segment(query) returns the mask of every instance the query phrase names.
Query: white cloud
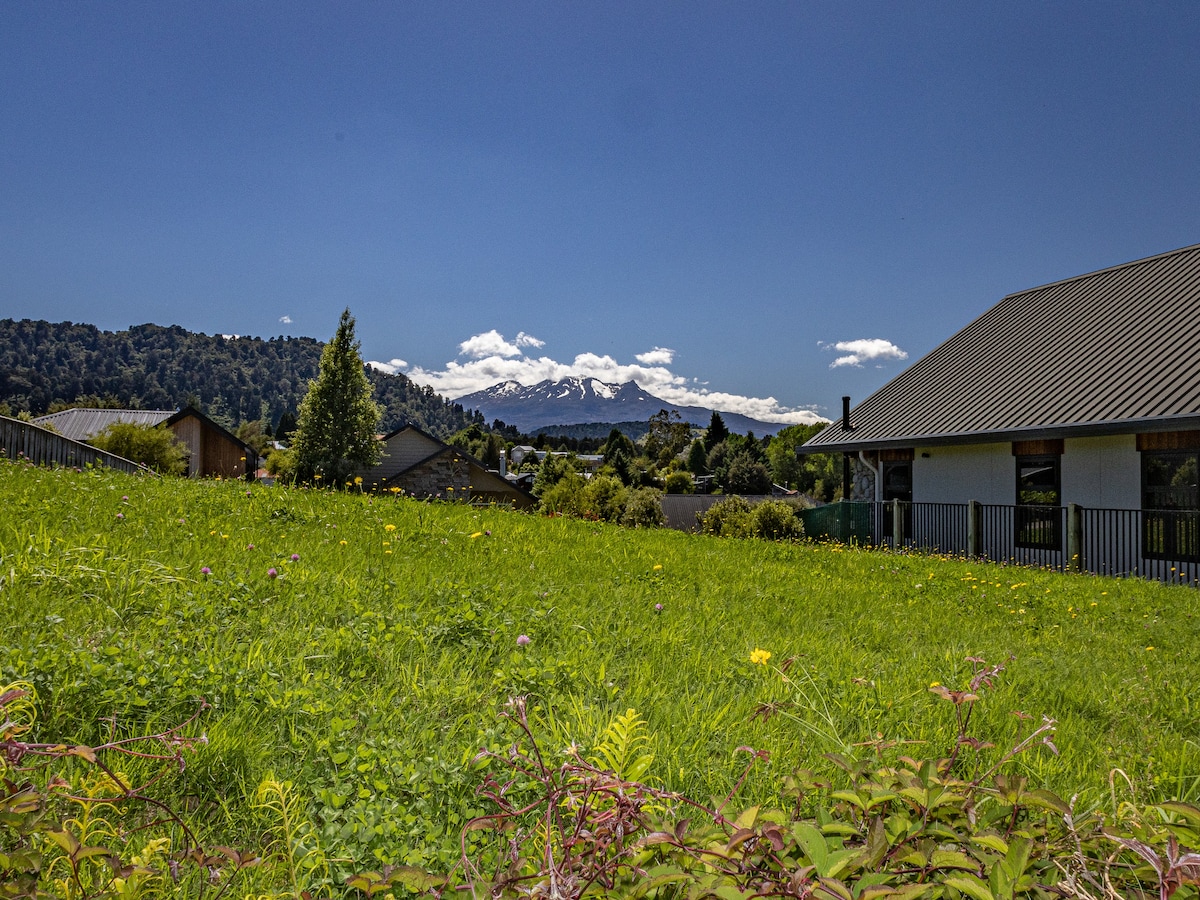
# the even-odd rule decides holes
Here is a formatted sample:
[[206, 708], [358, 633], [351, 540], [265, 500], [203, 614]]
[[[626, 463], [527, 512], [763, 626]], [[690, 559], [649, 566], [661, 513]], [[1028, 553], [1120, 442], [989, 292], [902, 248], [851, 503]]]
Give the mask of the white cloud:
[[407, 368], [408, 364], [404, 359], [394, 358], [388, 362], [368, 361], [365, 364], [379, 371], [389, 374], [396, 374], [403, 369]]
[[293, 321], [289, 315], [284, 315], [279, 318], [279, 322], [283, 324], [292, 324]]
[[494, 329], [487, 332], [473, 336], [459, 345], [460, 355], [470, 356], [479, 359], [496, 356], [509, 358], [522, 355], [520, 344], [522, 339], [530, 340], [523, 332], [519, 334], [516, 342], [509, 342], [498, 331]]
[[908, 353], [889, 341], [877, 338], [873, 339], [861, 339], [837, 342], [831, 345], [821, 343], [822, 349], [832, 349], [841, 354], [830, 365], [830, 369], [845, 366], [862, 367], [866, 362], [879, 364], [886, 361], [907, 359]]
[[648, 365], [670, 365], [674, 357], [674, 351], [670, 349], [666, 348], [655, 347], [650, 351], [635, 355], [635, 357], [639, 362]]
[[[521, 332], [513, 343], [493, 329], [460, 343], [460, 355], [473, 357], [466, 362], [448, 361], [440, 371], [416, 366], [405, 373], [415, 382], [432, 387], [438, 394], [454, 399], [507, 380], [531, 386], [545, 380], [556, 381], [569, 377], [592, 377], [608, 383], [619, 384], [632, 381], [654, 396], [679, 406], [697, 406], [746, 415], [763, 421], [803, 424], [826, 420], [813, 410], [782, 407], [774, 397], [758, 398], [709, 390], [698, 379], [681, 376], [666, 368], [674, 360], [674, 351], [659, 347], [636, 356], [637, 364], [621, 363], [611, 356], [587, 352], [579, 354], [568, 364], [547, 356], [529, 357], [520, 351], [519, 346], [543, 347], [545, 343]], [[405, 367], [402, 360], [393, 360], [390, 364], [367, 363], [384, 371]]]

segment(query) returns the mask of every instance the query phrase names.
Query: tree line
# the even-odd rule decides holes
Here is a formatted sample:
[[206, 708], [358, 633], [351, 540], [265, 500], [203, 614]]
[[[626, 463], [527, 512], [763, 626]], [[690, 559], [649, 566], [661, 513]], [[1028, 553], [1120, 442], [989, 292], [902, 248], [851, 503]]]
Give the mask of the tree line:
[[[121, 332], [104, 332], [94, 326], [27, 320], [0, 319], [0, 414], [38, 415], [72, 406], [155, 409], [193, 406], [263, 453], [273, 438], [292, 440], [292, 452], [268, 460], [268, 468], [282, 477], [309, 481], [319, 474], [333, 482], [371, 462], [375, 435], [410, 423], [457, 446], [495, 470], [515, 446], [530, 445], [544, 452], [542, 463], [531, 453], [522, 465], [537, 472], [533, 488], [545, 507], [577, 511], [585, 507], [600, 518], [614, 518], [639, 491], [691, 492], [697, 489], [735, 494], [767, 494], [774, 484], [827, 502], [837, 497], [841, 484], [832, 456], [797, 457], [795, 450], [822, 426], [791, 426], [763, 439], [731, 433], [716, 411], [706, 429], [695, 428], [673, 411], [661, 410], [644, 423], [610, 426], [602, 439], [594, 426], [572, 433], [527, 435], [497, 419], [488, 426], [479, 411], [468, 411], [399, 374], [391, 375], [364, 367], [354, 333], [354, 318], [345, 310], [332, 340], [327, 345], [310, 338], [255, 338], [197, 334], [176, 326], [140, 325]], [[134, 433], [103, 435], [93, 441], [168, 472], [180, 464], [148, 436]], [[601, 453], [603, 464], [586, 478], [578, 454]], [[601, 500], [580, 500], [585, 493]]]
[[[5, 319], [0, 320], [0, 413], [38, 415], [78, 405], [114, 408], [173, 409], [191, 405], [231, 431], [246, 423], [259, 423], [261, 432], [272, 435], [294, 428], [302, 399], [318, 373], [323, 343], [308, 337], [229, 337], [191, 332], [178, 326], [141, 325], [112, 333], [87, 324]], [[386, 432], [410, 423], [442, 438], [484, 419], [478, 411], [470, 411], [399, 374], [389, 374], [369, 369], [365, 371], [380, 409], [380, 426]]]

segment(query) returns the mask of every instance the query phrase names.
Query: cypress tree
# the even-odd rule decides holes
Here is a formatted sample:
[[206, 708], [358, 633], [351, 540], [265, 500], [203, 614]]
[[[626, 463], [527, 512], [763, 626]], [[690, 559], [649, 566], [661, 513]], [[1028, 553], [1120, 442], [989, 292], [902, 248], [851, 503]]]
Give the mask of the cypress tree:
[[382, 451], [376, 436], [381, 416], [380, 409], [372, 399], [372, 388], [365, 371], [354, 332], [354, 320], [348, 308], [342, 313], [335, 336], [323, 349], [317, 378], [309, 384], [309, 389], [301, 404], [292, 446], [298, 480], [340, 486], [357, 470], [364, 470], [378, 462]]
[[714, 447], [726, 439], [729, 435], [728, 429], [719, 413], [713, 410], [709, 426], [703, 438], [705, 450], [710, 453]]

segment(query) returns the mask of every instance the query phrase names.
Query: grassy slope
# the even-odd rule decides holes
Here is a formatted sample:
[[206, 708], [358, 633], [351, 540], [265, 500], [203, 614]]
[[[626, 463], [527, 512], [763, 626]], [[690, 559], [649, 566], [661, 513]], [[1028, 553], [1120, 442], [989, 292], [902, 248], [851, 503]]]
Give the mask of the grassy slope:
[[[772, 752], [747, 785], [747, 799], [770, 799], [793, 765], [826, 766], [821, 755], [875, 737], [927, 742], [912, 754], [944, 753], [953, 735], [953, 708], [927, 691], [933, 681], [960, 688], [970, 677], [969, 655], [1011, 663], [976, 713], [976, 733], [1007, 746], [1022, 727], [1013, 711], [1057, 718], [1059, 758], [1041, 749], [1021, 757], [1018, 767], [1040, 785], [1107, 805], [1109, 771], [1123, 769], [1141, 800], [1200, 796], [1197, 710], [1199, 595], [1192, 589], [815, 546], [738, 542], [403, 500], [37, 469], [0, 463], [0, 605], [5, 611], [0, 649], [2, 681], [27, 680], [37, 687], [44, 737], [97, 742], [113, 716], [121, 733], [165, 726], [188, 716], [201, 696], [214, 705], [202, 722], [211, 741], [165, 789], [221, 839], [249, 843], [269, 825], [248, 800], [268, 774], [294, 782], [325, 851], [351, 868], [383, 860], [442, 865], [453, 856], [459, 823], [474, 809], [467, 761], [483, 743], [499, 745], [508, 737], [495, 716], [511, 693], [532, 695], [548, 748], [593, 744], [614, 715], [633, 707], [649, 722], [656, 758], [650, 779], [702, 799], [726, 791], [744, 764], [739, 745]], [[772, 651], [770, 666], [749, 663], [755, 647]], [[753, 717], [763, 703], [778, 703], [778, 715]], [[775, 665], [794, 657], [786, 681]]]

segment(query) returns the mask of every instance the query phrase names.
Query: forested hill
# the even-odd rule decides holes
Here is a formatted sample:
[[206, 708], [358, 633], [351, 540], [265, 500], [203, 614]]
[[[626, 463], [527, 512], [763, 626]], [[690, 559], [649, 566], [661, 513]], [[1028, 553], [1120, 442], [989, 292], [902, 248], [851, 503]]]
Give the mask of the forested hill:
[[[15, 414], [24, 410], [39, 416], [59, 406], [85, 399], [110, 405], [151, 409], [178, 408], [190, 402], [218, 421], [229, 424], [265, 419], [273, 429], [285, 414], [295, 415], [311, 379], [317, 375], [323, 343], [304, 337], [254, 338], [199, 334], [174, 326], [142, 325], [111, 333], [86, 324], [4, 319], [0, 321], [0, 400]], [[382, 427], [386, 432], [409, 422], [437, 436], [446, 436], [483, 419], [405, 377], [367, 370], [383, 413]]]

